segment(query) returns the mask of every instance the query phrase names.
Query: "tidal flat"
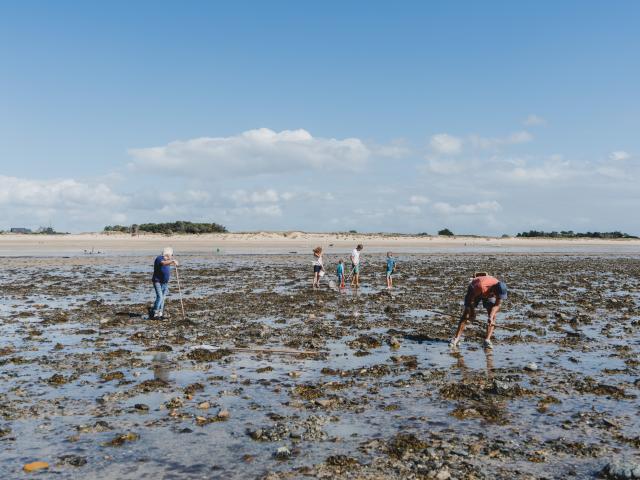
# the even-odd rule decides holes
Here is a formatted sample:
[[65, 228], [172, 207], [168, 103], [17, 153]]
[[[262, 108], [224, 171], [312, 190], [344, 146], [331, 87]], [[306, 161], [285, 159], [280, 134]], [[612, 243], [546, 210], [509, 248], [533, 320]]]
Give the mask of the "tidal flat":
[[[171, 281], [165, 320], [150, 320], [147, 313], [154, 297], [151, 279], [153, 256], [3, 257], [0, 284], [0, 478], [23, 478], [23, 465], [39, 460], [50, 464], [37, 475], [49, 478], [278, 479], [318, 478], [351, 479], [415, 478], [419, 479], [614, 478], [612, 463], [634, 467], [640, 460], [640, 253], [574, 254], [473, 253], [399, 254], [394, 290], [385, 290], [384, 255], [363, 253], [362, 289], [339, 291], [328, 286], [338, 255], [324, 256], [330, 270], [319, 290], [312, 290], [311, 255], [178, 255], [186, 317], [182, 316], [175, 274]], [[465, 332], [459, 349], [452, 351], [448, 345], [470, 276], [481, 269], [505, 280], [510, 295], [499, 315], [493, 350], [482, 349], [486, 319], [483, 310]], [[270, 353], [263, 350], [303, 351], [312, 353]]]

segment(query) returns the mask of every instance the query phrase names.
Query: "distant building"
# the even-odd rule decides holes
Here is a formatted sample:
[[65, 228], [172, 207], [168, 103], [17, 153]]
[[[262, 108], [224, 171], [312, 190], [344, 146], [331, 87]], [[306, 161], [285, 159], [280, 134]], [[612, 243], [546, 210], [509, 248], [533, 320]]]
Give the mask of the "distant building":
[[12, 227], [10, 230], [11, 233], [16, 233], [27, 234], [32, 233], [31, 229], [26, 228], [22, 227]]

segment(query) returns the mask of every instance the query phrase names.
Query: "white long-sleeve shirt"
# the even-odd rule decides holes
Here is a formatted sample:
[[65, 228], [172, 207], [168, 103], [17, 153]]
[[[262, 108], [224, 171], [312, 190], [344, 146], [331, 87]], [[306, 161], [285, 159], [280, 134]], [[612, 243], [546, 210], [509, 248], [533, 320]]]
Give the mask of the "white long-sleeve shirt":
[[351, 254], [351, 260], [353, 265], [358, 265], [359, 263], [360, 256], [360, 252], [356, 249], [354, 249]]

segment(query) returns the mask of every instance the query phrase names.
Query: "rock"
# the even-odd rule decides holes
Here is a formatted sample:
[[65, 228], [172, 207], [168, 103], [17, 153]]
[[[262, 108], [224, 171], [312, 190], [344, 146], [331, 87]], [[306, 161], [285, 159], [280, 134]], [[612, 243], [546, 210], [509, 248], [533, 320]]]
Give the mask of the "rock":
[[294, 371], [290, 371], [288, 374], [289, 376], [293, 378], [297, 378], [301, 376], [300, 372]]
[[197, 407], [200, 409], [209, 409], [211, 405], [210, 406], [210, 402], [206, 401], [199, 403]]
[[533, 362], [530, 362], [523, 368], [527, 371], [536, 372], [539, 368], [537, 364]]
[[233, 354], [233, 352], [227, 349], [222, 348], [217, 350], [211, 350], [203, 348], [194, 348], [187, 356], [189, 359], [200, 362], [209, 362], [219, 360], [225, 357]]
[[87, 459], [84, 457], [68, 454], [70, 455], [64, 455], [59, 457], [58, 459], [60, 463], [77, 467], [83, 466], [87, 463]]
[[175, 397], [164, 403], [167, 409], [174, 409], [182, 407], [184, 405], [184, 401], [179, 397]]
[[200, 383], [195, 383], [191, 384], [184, 388], [184, 392], [186, 396], [195, 394], [195, 393], [199, 391], [203, 391], [205, 387]]
[[101, 380], [105, 382], [108, 382], [114, 380], [120, 380], [124, 379], [124, 373], [120, 371], [113, 371], [111, 372], [105, 373], [101, 375]]
[[334, 455], [327, 457], [325, 463], [332, 466], [344, 467], [357, 465], [359, 463], [356, 459], [342, 454]]
[[435, 478], [438, 480], [447, 480], [452, 476], [447, 468], [441, 470], [437, 473]]
[[316, 399], [315, 402], [318, 405], [324, 408], [325, 408], [329, 407], [332, 403], [332, 401], [328, 399]]
[[36, 461], [24, 465], [23, 470], [28, 473], [33, 472], [44, 469], [48, 469], [50, 465], [46, 462], [42, 461]]
[[147, 411], [149, 410], [149, 406], [145, 404], [139, 403], [138, 403], [134, 405], [134, 409], [141, 411]]
[[291, 456], [291, 451], [285, 446], [278, 448], [275, 453], [275, 457], [280, 460], [284, 460], [290, 458]]
[[400, 341], [396, 338], [395, 337], [391, 337], [388, 341], [389, 346], [393, 349], [399, 349], [401, 345]]
[[226, 409], [221, 409], [217, 414], [217, 418], [223, 420], [227, 420], [230, 416], [230, 412]]
[[63, 375], [59, 374], [53, 374], [48, 380], [47, 378], [47, 383], [51, 384], [52, 385], [61, 385], [67, 383], [67, 381]]
[[120, 446], [127, 442], [131, 442], [135, 441], [139, 439], [139, 435], [132, 432], [127, 432], [129, 433], [120, 434], [115, 437], [110, 441], [103, 444], [106, 446]]
[[622, 460], [613, 460], [606, 464], [600, 474], [604, 478], [616, 480], [629, 480], [640, 479], [640, 463], [636, 463]]

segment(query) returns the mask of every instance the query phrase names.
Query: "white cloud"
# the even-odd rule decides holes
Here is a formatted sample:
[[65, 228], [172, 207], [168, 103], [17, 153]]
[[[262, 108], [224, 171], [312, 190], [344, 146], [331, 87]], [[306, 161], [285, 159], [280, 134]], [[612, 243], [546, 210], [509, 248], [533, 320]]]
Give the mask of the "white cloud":
[[396, 211], [400, 213], [412, 215], [417, 215], [421, 213], [421, 208], [417, 205], [400, 205], [396, 207]]
[[135, 160], [129, 166], [137, 171], [166, 172], [186, 176], [215, 178], [222, 176], [249, 176], [261, 174], [271, 174], [323, 169], [347, 171], [356, 171], [363, 168], [371, 154], [370, 149], [358, 138], [335, 139], [316, 138], [304, 129], [276, 132], [266, 128], [260, 128], [229, 137], [204, 137], [181, 141], [175, 141], [163, 146], [133, 149], [128, 150]]
[[523, 121], [523, 125], [528, 126], [539, 126], [546, 125], [546, 120], [543, 118], [539, 116], [534, 114], [531, 114], [527, 116], [527, 118]]
[[19, 226], [33, 228], [51, 223], [55, 229], [73, 229], [91, 222], [117, 223], [127, 218], [125, 212], [128, 205], [128, 198], [118, 194], [102, 183], [94, 184], [83, 183], [73, 179], [39, 180], [20, 178], [0, 175], [0, 208], [3, 214], [0, 220], [4, 228]]
[[624, 151], [612, 151], [609, 155], [609, 159], [615, 161], [623, 161], [629, 159], [631, 156], [628, 152]]
[[496, 201], [484, 201], [472, 204], [465, 204], [454, 206], [445, 202], [435, 202], [432, 207], [435, 212], [444, 216], [455, 215], [468, 215], [488, 213], [496, 212], [502, 209], [501, 205]]
[[430, 172], [444, 175], [448, 175], [460, 173], [464, 168], [463, 164], [452, 160], [440, 160], [433, 158], [429, 158], [427, 161], [426, 170], [430, 171]]
[[454, 136], [445, 133], [441, 133], [432, 136], [430, 140], [430, 145], [434, 152], [438, 154], [447, 155], [454, 155], [460, 153], [462, 150], [462, 140]]
[[562, 155], [556, 154], [552, 155], [540, 165], [527, 166], [526, 163], [509, 170], [499, 171], [498, 176], [510, 181], [525, 183], [545, 183], [557, 181], [564, 181], [583, 174], [582, 169], [573, 168], [570, 162], [563, 159]]
[[[245, 204], [275, 203], [277, 203], [280, 199], [278, 192], [272, 189], [267, 190], [250, 192], [243, 190], [235, 190], [230, 196], [230, 198], [240, 205]], [[289, 195], [286, 196], [290, 199]]]
[[71, 179], [51, 180], [35, 180], [4, 176], [0, 176], [0, 205], [22, 207], [40, 207], [50, 209], [72, 208], [77, 209], [89, 209], [97, 207], [118, 207], [126, 204], [126, 198], [115, 193], [107, 186], [103, 184], [91, 185]]
[[520, 132], [515, 132], [505, 137], [487, 138], [476, 135], [472, 135], [469, 137], [469, 141], [474, 148], [485, 149], [496, 148], [507, 145], [512, 145], [530, 142], [534, 138], [528, 131], [518, 131]]
[[423, 205], [429, 203], [429, 198], [425, 196], [419, 195], [412, 195], [409, 200], [409, 202], [413, 205]]

